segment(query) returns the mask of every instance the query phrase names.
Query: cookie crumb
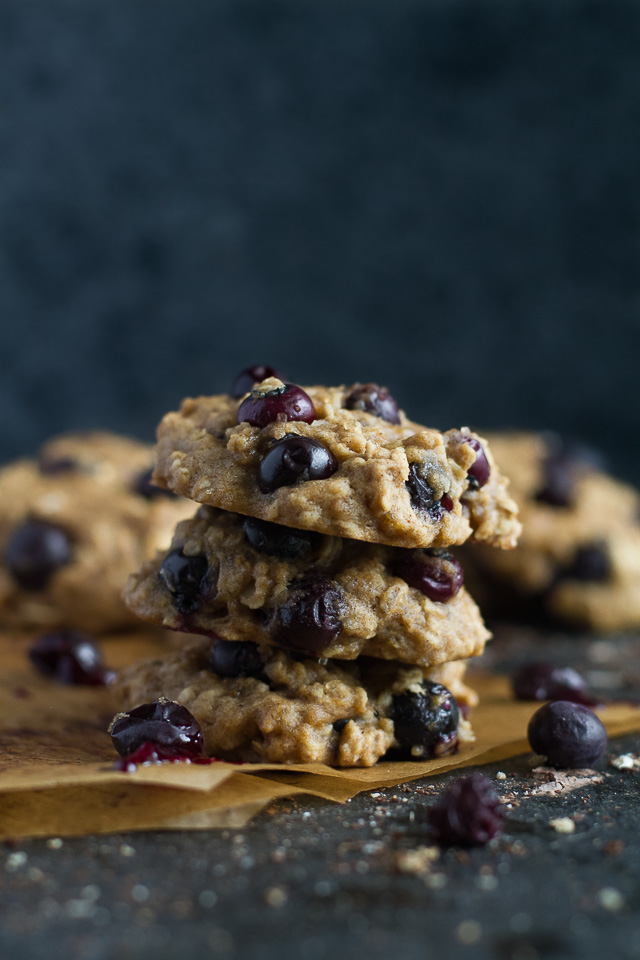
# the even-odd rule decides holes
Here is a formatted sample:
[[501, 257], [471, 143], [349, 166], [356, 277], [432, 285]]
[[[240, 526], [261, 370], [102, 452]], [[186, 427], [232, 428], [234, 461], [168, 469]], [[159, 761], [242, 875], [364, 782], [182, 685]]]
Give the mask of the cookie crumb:
[[283, 887], [277, 886], [273, 886], [266, 889], [264, 893], [264, 900], [267, 905], [271, 907], [278, 908], [282, 907], [288, 902], [288, 892]]
[[496, 774], [496, 780], [502, 781], [506, 780], [506, 773], [502, 771], [498, 771]]
[[481, 939], [482, 933], [482, 928], [480, 924], [473, 920], [464, 920], [456, 927], [456, 936], [459, 942], [464, 945], [475, 945]]
[[610, 887], [605, 887], [600, 890], [598, 894], [598, 899], [601, 906], [605, 909], [611, 912], [618, 912], [624, 907], [625, 903], [624, 898], [621, 893], [617, 889]]
[[572, 834], [575, 830], [575, 822], [569, 817], [553, 818], [549, 821], [549, 825], [558, 833], [565, 834]]
[[412, 850], [406, 850], [398, 852], [396, 859], [396, 865], [399, 871], [403, 873], [416, 875], [429, 870], [433, 862], [439, 858], [440, 852], [438, 847], [432, 846], [427, 847], [422, 846]]
[[60, 849], [63, 845], [63, 840], [60, 838], [49, 838], [46, 843], [47, 848], [52, 850], [56, 850]]
[[640, 768], [640, 760], [634, 754], [628, 753], [630, 754], [624, 754], [613, 758], [610, 762], [610, 766], [621, 771], [626, 771]]

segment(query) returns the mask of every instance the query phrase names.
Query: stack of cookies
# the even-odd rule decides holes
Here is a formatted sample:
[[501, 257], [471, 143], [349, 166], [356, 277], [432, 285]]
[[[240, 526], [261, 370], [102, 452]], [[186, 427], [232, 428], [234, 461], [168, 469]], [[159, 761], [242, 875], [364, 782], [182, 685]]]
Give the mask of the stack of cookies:
[[163, 659], [139, 663], [120, 676], [120, 689], [125, 709], [162, 696], [179, 702], [191, 711], [203, 729], [208, 753], [229, 760], [326, 763], [342, 766], [371, 766], [382, 756], [422, 759], [455, 751], [460, 739], [473, 737], [466, 714], [477, 698], [464, 684], [465, 660], [481, 653], [489, 635], [476, 605], [464, 588], [462, 567], [444, 548], [471, 539], [502, 548], [513, 548], [520, 530], [516, 506], [484, 440], [464, 429], [439, 433], [408, 420], [385, 389], [369, 383], [335, 388], [301, 388], [283, 380], [268, 368], [252, 368], [238, 377], [231, 394], [185, 400], [179, 412], [168, 414], [159, 426], [155, 483], [202, 505], [194, 517], [177, 525], [172, 545], [128, 579], [125, 601], [143, 620], [191, 635]]

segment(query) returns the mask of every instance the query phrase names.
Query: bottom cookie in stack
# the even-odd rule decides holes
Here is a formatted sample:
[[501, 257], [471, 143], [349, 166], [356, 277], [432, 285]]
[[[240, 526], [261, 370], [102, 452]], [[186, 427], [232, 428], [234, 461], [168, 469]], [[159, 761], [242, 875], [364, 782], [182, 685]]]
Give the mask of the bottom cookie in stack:
[[471, 725], [462, 715], [477, 702], [476, 694], [464, 684], [465, 661], [443, 663], [427, 669], [364, 656], [352, 661], [321, 660], [290, 654], [272, 646], [195, 637], [164, 658], [140, 662], [119, 675], [118, 686], [124, 710], [161, 697], [180, 702], [194, 715], [204, 733], [206, 753], [226, 760], [295, 763], [323, 763], [343, 767], [368, 767], [381, 758], [422, 760], [455, 752], [460, 741], [473, 740]]

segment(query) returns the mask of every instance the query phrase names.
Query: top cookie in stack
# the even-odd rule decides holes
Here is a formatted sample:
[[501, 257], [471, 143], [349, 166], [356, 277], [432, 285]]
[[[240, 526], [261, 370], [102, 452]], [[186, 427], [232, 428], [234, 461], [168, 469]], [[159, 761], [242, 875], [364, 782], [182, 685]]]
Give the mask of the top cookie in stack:
[[520, 530], [515, 502], [508, 496], [506, 479], [498, 471], [487, 443], [466, 428], [441, 433], [409, 421], [386, 391], [372, 384], [332, 388], [318, 387], [302, 388], [269, 376], [241, 400], [227, 395], [184, 400], [178, 413], [169, 413], [159, 425], [156, 483], [197, 502], [284, 525], [335, 536], [407, 548], [444, 547], [465, 542], [468, 538], [503, 548], [514, 547]]
[[133, 707], [141, 698], [170, 697], [193, 711], [205, 734], [208, 752], [229, 759], [330, 763], [369, 766], [384, 754], [424, 758], [452, 751], [471, 730], [456, 706], [472, 706], [476, 696], [463, 685], [464, 659], [481, 653], [489, 635], [476, 604], [464, 589], [462, 567], [443, 547], [473, 539], [503, 548], [513, 547], [520, 530], [517, 508], [484, 440], [465, 428], [441, 433], [409, 421], [386, 390], [373, 384], [302, 388], [281, 379], [267, 368], [247, 370], [231, 394], [187, 400], [160, 423], [155, 482], [202, 504], [196, 516], [177, 526], [172, 546], [130, 577], [124, 599], [143, 620], [211, 639], [187, 644], [163, 660], [136, 665], [122, 676], [120, 686], [125, 704]]

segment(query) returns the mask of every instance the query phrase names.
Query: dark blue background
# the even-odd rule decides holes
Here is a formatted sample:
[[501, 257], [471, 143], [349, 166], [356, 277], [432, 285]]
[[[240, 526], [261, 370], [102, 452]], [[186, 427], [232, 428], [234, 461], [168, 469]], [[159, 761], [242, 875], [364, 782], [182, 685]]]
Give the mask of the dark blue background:
[[188, 393], [224, 391], [237, 368], [265, 360], [301, 383], [374, 379], [387, 384], [412, 416], [438, 426], [553, 426], [604, 446], [618, 471], [635, 478], [640, 468], [638, 382], [640, 325], [640, 5], [630, 0], [384, 0], [3, 0], [0, 11], [0, 455], [28, 452], [51, 431], [103, 425], [149, 437], [158, 418]]

